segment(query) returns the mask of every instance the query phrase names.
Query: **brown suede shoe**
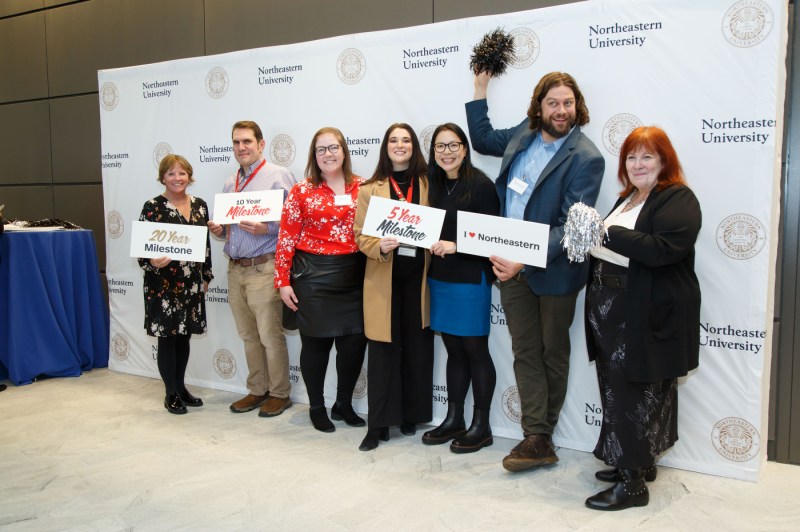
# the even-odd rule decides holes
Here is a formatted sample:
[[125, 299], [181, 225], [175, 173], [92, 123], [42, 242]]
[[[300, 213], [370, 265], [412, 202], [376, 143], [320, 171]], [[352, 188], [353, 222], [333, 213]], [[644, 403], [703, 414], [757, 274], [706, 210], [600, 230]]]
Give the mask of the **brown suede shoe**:
[[235, 413], [242, 413], [251, 411], [259, 407], [270, 397], [268, 393], [261, 396], [250, 394], [243, 398], [235, 402], [230, 405], [230, 410]]
[[289, 397], [281, 398], [270, 396], [262, 405], [259, 412], [259, 417], [273, 417], [279, 415], [293, 405]]
[[515, 447], [511, 450], [510, 454], [503, 459], [503, 467], [507, 470], [513, 472], [517, 472], [552, 464], [557, 462], [558, 458], [548, 435], [540, 434], [536, 434], [527, 437]]

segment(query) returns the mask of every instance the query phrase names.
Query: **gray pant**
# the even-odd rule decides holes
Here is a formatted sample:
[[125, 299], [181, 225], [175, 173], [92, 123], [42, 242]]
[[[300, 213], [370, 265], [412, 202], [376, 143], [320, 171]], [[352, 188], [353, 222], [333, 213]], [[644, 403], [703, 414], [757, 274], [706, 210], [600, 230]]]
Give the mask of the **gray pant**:
[[573, 321], [578, 291], [571, 294], [551, 296], [536, 296], [523, 279], [519, 281], [512, 279], [501, 283], [501, 298], [511, 339], [514, 356], [514, 370], [520, 397], [522, 417], [521, 422], [524, 436], [553, 433], [566, 395], [569, 369], [570, 347], [569, 329]]

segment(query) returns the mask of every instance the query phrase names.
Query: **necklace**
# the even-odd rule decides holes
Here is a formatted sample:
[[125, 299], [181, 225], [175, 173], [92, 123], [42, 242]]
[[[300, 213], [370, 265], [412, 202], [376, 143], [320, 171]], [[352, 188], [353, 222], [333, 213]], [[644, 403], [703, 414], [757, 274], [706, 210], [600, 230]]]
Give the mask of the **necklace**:
[[455, 182], [452, 188], [448, 186], [448, 183], [445, 183], [446, 190], [448, 195], [452, 195], [451, 194], [455, 189], [457, 186], [459, 182], [458, 180], [454, 180]]
[[638, 188], [630, 197], [628, 204], [623, 208], [623, 212], [629, 211], [637, 207], [646, 201], [649, 193], [642, 194]]

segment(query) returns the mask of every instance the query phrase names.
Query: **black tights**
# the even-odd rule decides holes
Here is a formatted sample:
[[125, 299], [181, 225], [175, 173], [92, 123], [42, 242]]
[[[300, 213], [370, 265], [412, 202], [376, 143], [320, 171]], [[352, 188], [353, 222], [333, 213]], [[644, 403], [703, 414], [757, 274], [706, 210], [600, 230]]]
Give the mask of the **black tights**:
[[336, 367], [338, 380], [336, 401], [341, 403], [348, 404], [352, 403], [352, 395], [363, 365], [367, 340], [362, 333], [353, 334], [336, 337], [319, 338], [306, 336], [301, 333], [302, 346], [300, 356], [300, 362], [301, 370], [308, 394], [310, 407], [324, 406], [324, 382], [329, 359], [330, 351], [335, 341], [336, 351]]
[[481, 409], [490, 409], [493, 394], [496, 383], [496, 371], [488, 347], [488, 336], [474, 336], [464, 337], [442, 333], [442, 338], [448, 354], [446, 373], [449, 401], [456, 404], [464, 404], [471, 380], [473, 388], [474, 407]]
[[179, 335], [167, 337], [158, 337], [158, 346], [157, 363], [160, 375], [165, 385], [167, 395], [172, 395], [178, 393], [185, 388], [184, 379], [190, 352], [190, 342], [191, 334], [187, 335]]

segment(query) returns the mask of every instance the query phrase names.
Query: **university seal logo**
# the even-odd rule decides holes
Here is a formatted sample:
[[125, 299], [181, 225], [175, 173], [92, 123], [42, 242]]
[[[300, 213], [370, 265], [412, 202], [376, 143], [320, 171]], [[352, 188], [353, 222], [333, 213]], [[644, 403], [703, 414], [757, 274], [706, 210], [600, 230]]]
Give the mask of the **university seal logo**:
[[217, 374], [224, 379], [231, 379], [236, 373], [236, 362], [235, 358], [231, 352], [225, 349], [220, 349], [213, 355], [213, 366]]
[[432, 136], [437, 126], [435, 125], [431, 125], [426, 127], [420, 132], [419, 139], [423, 155], [426, 161], [428, 160], [432, 141]]
[[521, 69], [526, 68], [535, 62], [539, 55], [540, 49], [540, 43], [537, 34], [528, 28], [517, 28], [509, 32], [513, 39], [514, 47], [514, 52], [513, 57], [509, 64], [513, 68]]
[[101, 105], [107, 111], [113, 111], [116, 107], [119, 101], [119, 93], [116, 85], [112, 82], [107, 82], [102, 85], [99, 92]]
[[112, 210], [107, 214], [106, 232], [108, 236], [113, 239], [119, 238], [124, 232], [124, 221], [120, 213], [116, 210]]
[[747, 260], [758, 254], [764, 247], [766, 240], [764, 225], [756, 217], [743, 213], [739, 213], [727, 217], [719, 224], [716, 234], [716, 240], [719, 248], [726, 256], [738, 260]]
[[155, 147], [153, 153], [153, 159], [154, 166], [157, 170], [161, 161], [166, 155], [173, 153], [170, 145], [164, 142], [159, 142]]
[[356, 384], [354, 389], [353, 396], [354, 399], [362, 399], [367, 395], [368, 383], [366, 372], [366, 370], [362, 367]]
[[753, 459], [760, 451], [760, 437], [758, 432], [752, 424], [742, 418], [734, 417], [728, 417], [719, 421], [714, 425], [711, 436], [712, 443], [717, 452], [726, 459], [736, 462], [743, 462]]
[[366, 72], [366, 61], [363, 54], [357, 49], [353, 48], [349, 48], [342, 51], [337, 60], [337, 73], [341, 81], [350, 85], [358, 83], [364, 76]]
[[642, 122], [635, 115], [627, 113], [621, 113], [613, 116], [607, 121], [603, 129], [602, 136], [604, 146], [607, 151], [615, 156], [619, 156], [623, 142], [634, 129], [642, 125]]
[[508, 418], [516, 423], [521, 422], [521, 404], [517, 386], [511, 386], [504, 391], [502, 398], [502, 407], [505, 414]]
[[229, 85], [229, 78], [226, 70], [220, 67], [215, 67], [208, 71], [205, 81], [205, 86], [207, 93], [211, 98], [218, 99], [223, 97], [227, 92]]
[[760, 43], [770, 34], [774, 21], [772, 10], [766, 3], [760, 0], [741, 0], [730, 7], [725, 14], [722, 21], [722, 32], [727, 41], [733, 45], [742, 48], [755, 46]]
[[279, 134], [270, 142], [270, 153], [273, 162], [282, 166], [287, 167], [294, 161], [296, 153], [296, 146], [293, 140], [289, 135], [283, 134]]
[[116, 360], [123, 361], [127, 359], [130, 351], [130, 344], [128, 338], [124, 335], [120, 333], [113, 334], [111, 341], [111, 353]]

